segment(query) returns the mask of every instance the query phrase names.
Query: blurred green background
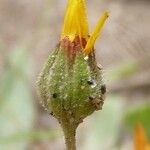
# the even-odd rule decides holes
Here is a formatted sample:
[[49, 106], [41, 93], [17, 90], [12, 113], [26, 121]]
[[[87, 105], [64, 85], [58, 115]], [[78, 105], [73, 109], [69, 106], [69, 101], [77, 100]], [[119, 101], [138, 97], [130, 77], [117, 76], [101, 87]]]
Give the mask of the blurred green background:
[[[59, 40], [67, 0], [0, 0], [0, 150], [65, 150], [64, 142], [62, 132], [59, 125], [56, 120], [48, 115], [41, 106], [36, 86], [36, 82], [37, 76], [43, 64], [51, 50]], [[102, 64], [104, 68], [103, 74], [107, 87], [107, 97], [102, 111], [97, 112], [83, 121], [85, 122], [78, 128], [78, 137], [77, 144], [79, 150], [133, 150], [134, 129], [137, 122], [141, 122], [149, 138], [150, 138], [150, 28], [150, 0], [86, 0], [88, 16], [90, 24], [90, 30], [91, 32], [101, 13], [106, 9], [110, 10], [111, 14], [101, 35], [96, 44], [96, 54], [98, 63]]]

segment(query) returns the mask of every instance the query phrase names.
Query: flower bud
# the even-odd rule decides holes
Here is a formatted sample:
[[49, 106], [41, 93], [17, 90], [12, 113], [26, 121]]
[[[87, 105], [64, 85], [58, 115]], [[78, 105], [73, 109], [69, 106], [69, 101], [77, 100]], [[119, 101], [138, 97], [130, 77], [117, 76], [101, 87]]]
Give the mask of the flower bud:
[[[48, 59], [40, 75], [38, 83], [39, 85], [40, 93], [42, 97], [42, 102], [45, 108], [59, 120], [60, 123], [64, 114], [67, 120], [77, 125], [86, 117], [95, 111], [101, 109], [103, 104], [105, 92], [105, 87], [102, 80], [102, 71], [97, 66], [95, 58], [94, 51], [87, 56], [84, 55], [83, 50], [81, 46], [79, 37], [76, 37], [72, 42], [67, 38], [63, 39], [53, 52], [50, 54]], [[82, 42], [84, 45], [84, 38]]]
[[93, 113], [94, 111], [102, 109], [103, 102], [105, 97], [106, 89], [102, 79], [102, 68], [99, 69], [96, 62], [94, 48], [94, 44], [103, 26], [105, 21], [108, 16], [108, 12], [104, 12], [104, 13], [98, 22], [94, 30], [89, 37], [89, 30], [86, 15], [85, 9], [84, 0], [69, 0], [64, 21], [62, 32], [59, 44], [56, 47], [51, 53], [40, 74], [38, 81], [38, 85], [41, 97], [42, 97], [42, 103], [46, 110], [58, 120], [61, 125], [63, 129], [66, 140], [67, 150], [75, 150], [75, 133], [76, 129], [81, 122], [89, 115]]

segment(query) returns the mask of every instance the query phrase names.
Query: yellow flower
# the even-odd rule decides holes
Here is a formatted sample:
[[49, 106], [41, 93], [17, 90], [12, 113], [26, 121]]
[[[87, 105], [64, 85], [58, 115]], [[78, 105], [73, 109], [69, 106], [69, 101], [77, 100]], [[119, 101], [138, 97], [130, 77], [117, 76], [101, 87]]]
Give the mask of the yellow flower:
[[149, 145], [148, 140], [146, 136], [143, 128], [141, 124], [139, 122], [136, 127], [135, 140], [135, 150], [150, 150], [150, 143]]
[[80, 41], [80, 44], [83, 50], [83, 52], [87, 55], [91, 53], [89, 52], [92, 52], [95, 42], [100, 33], [103, 26], [109, 14], [107, 11], [104, 12], [102, 16], [99, 20], [94, 30], [91, 34], [91, 36], [89, 36], [89, 28], [86, 14], [86, 10], [84, 2], [84, 0], [69, 0], [64, 21], [64, 23], [61, 36], [61, 40], [65, 39], [67, 36], [72, 43], [74, 41], [76, 37], [79, 37]]

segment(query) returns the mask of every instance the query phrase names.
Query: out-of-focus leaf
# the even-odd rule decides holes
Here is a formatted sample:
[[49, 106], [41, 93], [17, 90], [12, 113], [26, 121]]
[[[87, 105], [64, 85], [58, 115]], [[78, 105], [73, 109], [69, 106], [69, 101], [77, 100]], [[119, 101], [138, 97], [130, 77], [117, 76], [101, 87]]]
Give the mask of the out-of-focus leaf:
[[109, 71], [108, 75], [107, 73], [106, 75], [106, 79], [110, 80], [111, 81], [120, 80], [118, 79], [123, 79], [132, 75], [136, 73], [137, 73], [138, 68], [138, 64], [136, 62], [132, 61], [128, 61], [128, 63], [121, 64], [119, 67], [115, 68], [114, 67], [112, 71]]
[[144, 129], [146, 133], [150, 140], [150, 103], [146, 103], [144, 104], [143, 104], [134, 108], [128, 112], [127, 113], [125, 116], [125, 123], [128, 129], [133, 133], [135, 130], [136, 125], [139, 121], [141, 123], [144, 128]]
[[86, 133], [84, 137], [86, 137], [85, 142], [86, 144], [82, 147], [79, 149], [84, 150], [100, 150], [100, 149], [104, 150], [108, 150], [113, 149], [118, 139], [119, 128], [121, 124], [122, 119], [121, 119], [123, 114], [122, 110], [125, 102], [121, 101], [121, 97], [114, 96], [110, 95], [112, 96], [108, 97], [104, 104], [103, 109], [102, 111], [99, 111], [90, 117], [88, 124], [89, 127], [85, 130]]
[[60, 132], [61, 134], [60, 130], [56, 130], [50, 129], [48, 130], [44, 130], [46, 131], [40, 130], [42, 131], [38, 130], [31, 131], [25, 132], [21, 132], [17, 133], [5, 138], [1, 139], [0, 140], [0, 144], [4, 144], [17, 143], [26, 141], [30, 142], [38, 140], [48, 140], [48, 139], [60, 136], [61, 136]]
[[[8, 59], [6, 63], [5, 74], [4, 72], [0, 80], [1, 85], [0, 88], [0, 143], [2, 138], [3, 139], [7, 138], [13, 134], [25, 132], [27, 132], [31, 130], [33, 125], [35, 112], [34, 114], [34, 107], [31, 89], [28, 80], [29, 79], [28, 72], [29, 70], [33, 71], [33, 69], [31, 69], [32, 64], [28, 56], [27, 55], [27, 51], [23, 49], [18, 49], [14, 50], [8, 55]], [[8, 144], [0, 144], [0, 149], [5, 150], [16, 150], [17, 146], [17, 150], [21, 150], [25, 149], [27, 145], [27, 141], [23, 141], [18, 143], [13, 144], [6, 143]]]

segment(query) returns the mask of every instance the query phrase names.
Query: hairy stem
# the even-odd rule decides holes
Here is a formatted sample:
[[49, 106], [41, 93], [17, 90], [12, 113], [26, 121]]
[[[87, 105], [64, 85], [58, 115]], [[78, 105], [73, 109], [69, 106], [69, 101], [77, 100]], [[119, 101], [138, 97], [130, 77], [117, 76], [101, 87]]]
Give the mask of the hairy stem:
[[65, 138], [66, 150], [76, 150], [76, 136], [75, 138], [76, 134], [76, 127], [74, 125], [70, 125], [68, 124], [67, 126], [63, 126], [63, 130]]

